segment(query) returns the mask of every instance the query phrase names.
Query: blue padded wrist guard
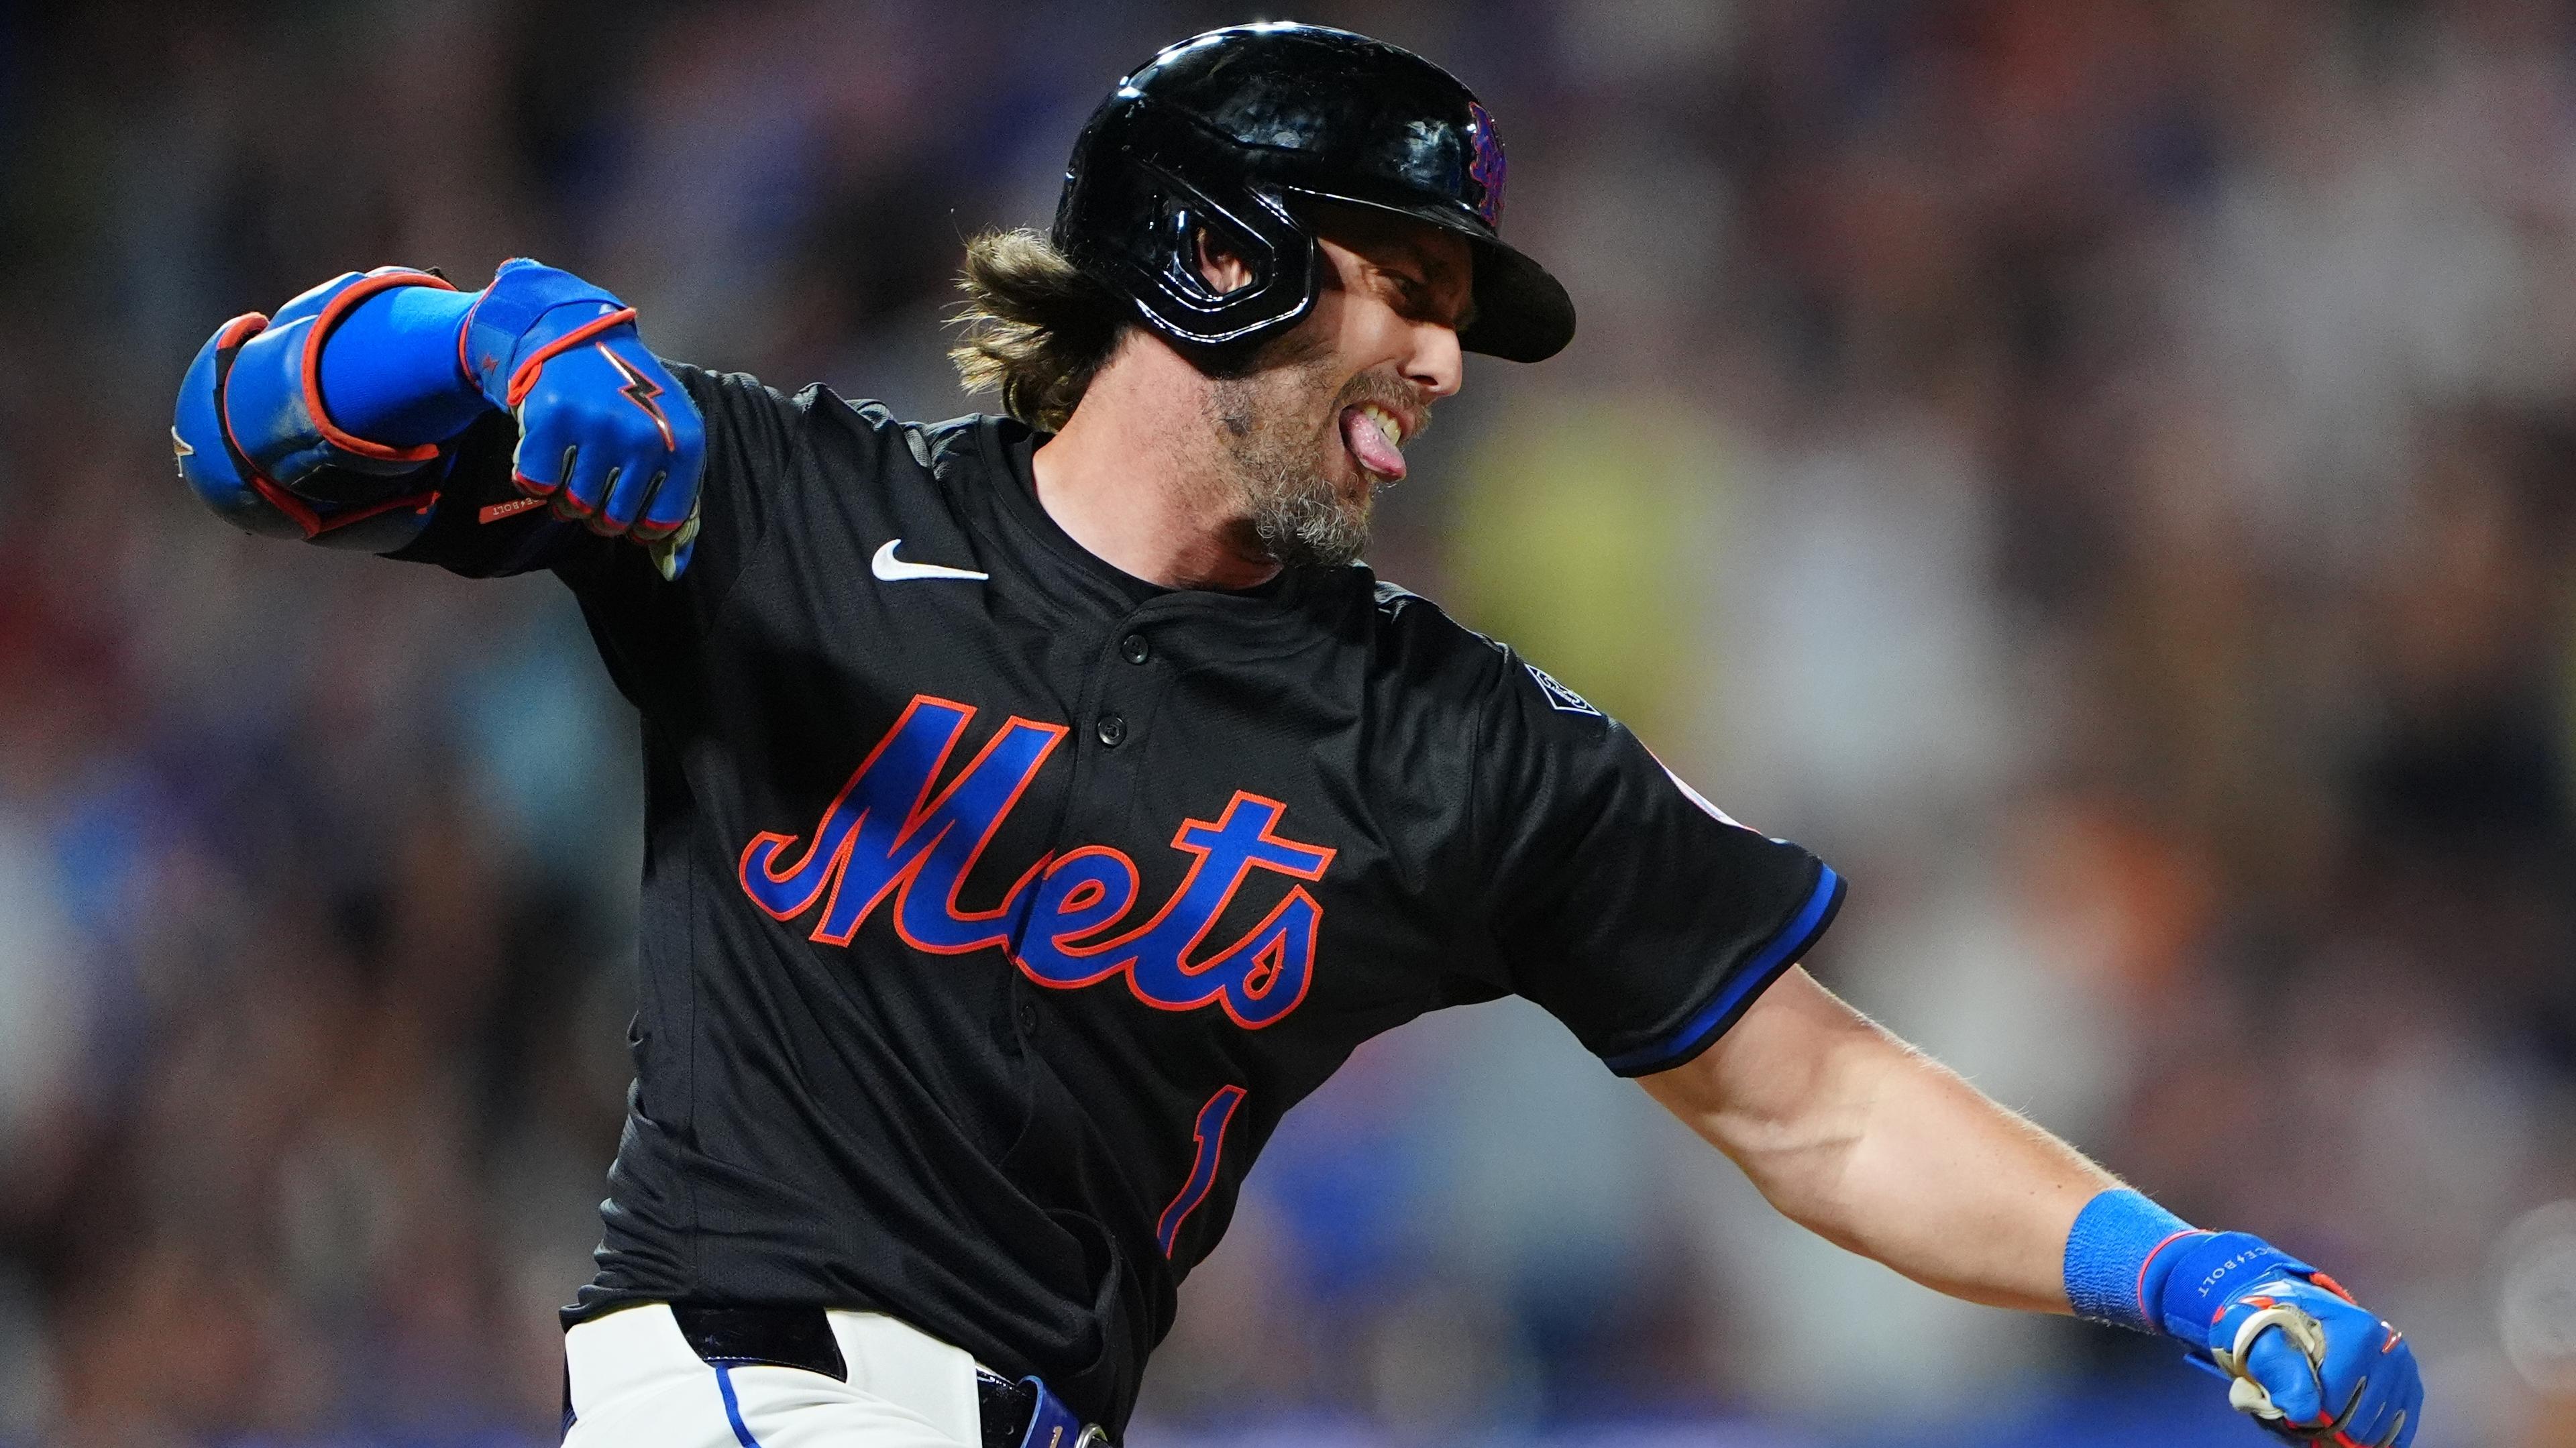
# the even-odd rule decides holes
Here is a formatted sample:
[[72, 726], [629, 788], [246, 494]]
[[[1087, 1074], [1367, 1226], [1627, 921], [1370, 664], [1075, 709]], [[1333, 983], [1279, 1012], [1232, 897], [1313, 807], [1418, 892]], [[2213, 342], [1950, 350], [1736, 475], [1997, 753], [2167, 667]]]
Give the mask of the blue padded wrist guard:
[[325, 405], [320, 385], [320, 353], [331, 332], [361, 301], [393, 287], [452, 287], [426, 272], [384, 267], [371, 273], [346, 273], [289, 301], [273, 318], [251, 312], [223, 324], [201, 349], [182, 382], [171, 433], [181, 475], [211, 508], [248, 530], [382, 552], [401, 547], [424, 527], [447, 456], [439, 443], [398, 447], [362, 438], [336, 425]]
[[427, 273], [401, 268], [381, 268], [365, 274], [347, 273], [291, 300], [255, 334], [244, 338], [232, 366], [218, 383], [224, 394], [224, 420], [237, 447], [262, 475], [290, 489], [315, 470], [331, 466], [379, 476], [401, 476], [437, 459], [437, 444], [395, 447], [361, 438], [338, 427], [326, 409], [320, 386], [321, 350], [340, 321], [367, 298], [394, 287], [427, 286], [453, 291], [451, 285]]
[[2079, 1215], [2068, 1238], [2063, 1269], [2066, 1293], [2078, 1317], [2146, 1332], [2159, 1331], [2147, 1276], [2181, 1241], [2195, 1235], [2189, 1225], [2135, 1190], [2113, 1189], [2096, 1194]]
[[492, 409], [473, 379], [460, 370], [458, 337], [465, 317], [480, 294], [411, 285], [380, 292], [349, 309], [321, 350], [320, 389], [335, 420], [346, 430], [396, 448], [446, 442], [462, 433]]

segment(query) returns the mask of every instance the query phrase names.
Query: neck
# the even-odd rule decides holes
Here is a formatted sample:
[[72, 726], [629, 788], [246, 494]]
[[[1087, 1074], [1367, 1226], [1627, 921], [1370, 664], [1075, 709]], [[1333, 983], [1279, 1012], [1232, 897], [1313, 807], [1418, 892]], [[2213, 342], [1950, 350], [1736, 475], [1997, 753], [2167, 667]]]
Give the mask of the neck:
[[1047, 512], [1078, 544], [1122, 571], [1165, 588], [1250, 588], [1276, 575], [1280, 567], [1260, 544], [1227, 477], [1206, 407], [1207, 380], [1190, 361], [1140, 329], [1132, 332], [1094, 378], [1064, 429], [1035, 454], [1033, 465], [1039, 500]]

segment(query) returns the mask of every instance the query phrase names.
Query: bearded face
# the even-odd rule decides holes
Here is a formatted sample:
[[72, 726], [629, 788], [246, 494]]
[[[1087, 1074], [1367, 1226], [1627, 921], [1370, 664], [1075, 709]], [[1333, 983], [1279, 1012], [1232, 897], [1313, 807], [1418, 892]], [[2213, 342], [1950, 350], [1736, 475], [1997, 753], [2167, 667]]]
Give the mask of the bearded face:
[[[1457, 391], [1461, 380], [1458, 334], [1472, 314], [1472, 255], [1464, 239], [1419, 221], [1354, 207], [1323, 205], [1316, 212], [1320, 285], [1307, 316], [1240, 366], [1206, 373], [1203, 409], [1216, 465], [1214, 508], [1235, 520], [1240, 543], [1285, 566], [1348, 566], [1366, 544], [1373, 493], [1404, 478], [1408, 469], [1401, 446], [1427, 427], [1430, 403]], [[1200, 261], [1206, 282], [1220, 292], [1249, 283], [1253, 273], [1239, 258], [1215, 248], [1203, 232]]]
[[1301, 330], [1271, 344], [1246, 374], [1212, 381], [1207, 409], [1243, 513], [1265, 551], [1284, 566], [1342, 567], [1358, 560], [1366, 544], [1374, 493], [1400, 480], [1406, 472], [1399, 441], [1426, 428], [1430, 398], [1424, 390], [1379, 367], [1354, 375], [1315, 334]]

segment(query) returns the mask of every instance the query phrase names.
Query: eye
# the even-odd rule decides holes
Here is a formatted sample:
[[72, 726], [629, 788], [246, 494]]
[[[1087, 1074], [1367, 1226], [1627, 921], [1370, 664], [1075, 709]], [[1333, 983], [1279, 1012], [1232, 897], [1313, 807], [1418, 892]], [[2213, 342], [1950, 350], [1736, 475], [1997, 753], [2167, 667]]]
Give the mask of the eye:
[[1426, 280], [1406, 273], [1386, 272], [1382, 273], [1395, 288], [1404, 310], [1419, 313], [1431, 303], [1431, 288]]

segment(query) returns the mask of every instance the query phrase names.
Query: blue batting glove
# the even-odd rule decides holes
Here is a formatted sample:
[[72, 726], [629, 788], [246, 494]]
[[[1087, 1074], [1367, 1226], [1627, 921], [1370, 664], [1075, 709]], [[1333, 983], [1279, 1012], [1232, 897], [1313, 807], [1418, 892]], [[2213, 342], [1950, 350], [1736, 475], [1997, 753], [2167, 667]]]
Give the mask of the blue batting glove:
[[2334, 1279], [2245, 1233], [2216, 1233], [2184, 1237], [2169, 1248], [2175, 1255], [2154, 1294], [2162, 1326], [2231, 1379], [2230, 1403], [2282, 1437], [2344, 1448], [2406, 1448], [2420, 1422], [2423, 1390], [2415, 1357], [2401, 1333], [2359, 1305]]
[[520, 425], [520, 440], [513, 458], [513, 482], [528, 496], [547, 499], [558, 517], [577, 520], [604, 536], [627, 536], [648, 545], [666, 578], [685, 569], [697, 529], [697, 507], [705, 453], [704, 423], [688, 394], [640, 341], [632, 310], [610, 292], [556, 269], [523, 258], [505, 262], [466, 320], [459, 342], [465, 367], [490, 402], [509, 411]]

